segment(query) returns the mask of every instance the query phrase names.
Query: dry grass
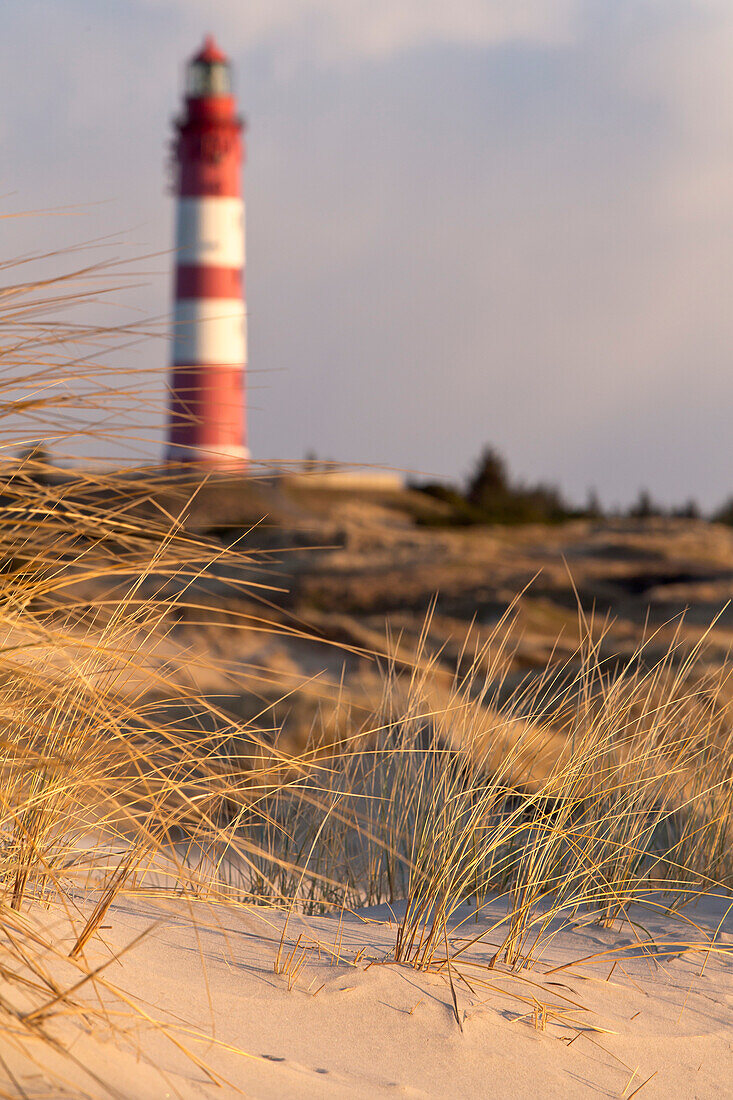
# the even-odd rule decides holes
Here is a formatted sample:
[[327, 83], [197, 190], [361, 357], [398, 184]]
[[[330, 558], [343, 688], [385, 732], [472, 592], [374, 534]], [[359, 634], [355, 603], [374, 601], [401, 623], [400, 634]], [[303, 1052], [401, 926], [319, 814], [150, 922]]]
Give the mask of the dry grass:
[[[393, 962], [444, 973], [454, 994], [457, 979], [495, 989], [500, 976], [535, 966], [551, 939], [581, 913], [611, 928], [629, 920], [629, 907], [640, 902], [677, 912], [688, 899], [733, 886], [733, 726], [721, 689], [732, 670], [703, 671], [700, 646], [688, 652], [677, 639], [661, 661], [645, 662], [646, 643], [622, 667], [599, 660], [603, 629], [584, 622], [581, 675], [569, 682], [565, 666], [551, 666], [499, 706], [509, 632], [505, 621], [471, 661], [463, 653], [449, 698], [437, 708], [431, 686], [437, 660], [423, 641], [410, 668], [403, 659], [384, 668], [384, 702], [368, 722], [345, 722], [338, 742], [326, 748], [318, 738], [298, 757], [286, 754], [252, 724], [236, 720], [178, 674], [191, 656], [176, 647], [175, 623], [184, 607], [204, 616], [196, 585], [223, 555], [236, 565], [230, 584], [257, 592], [257, 555], [245, 545], [227, 548], [189, 534], [184, 521], [191, 486], [183, 487], [177, 515], [155, 505], [163, 475], [63, 473], [38, 456], [7, 464], [0, 518], [0, 915], [5, 938], [0, 964], [6, 983], [0, 1013], [19, 1044], [30, 1035], [57, 1049], [59, 1041], [47, 1022], [86, 986], [101, 987], [106, 978], [85, 964], [85, 952], [119, 893], [141, 890], [318, 912], [408, 900], [396, 934]], [[110, 334], [44, 320], [48, 307], [78, 300], [73, 280], [50, 295], [47, 286], [12, 288], [3, 295], [1, 353], [9, 378], [0, 391], [0, 421], [35, 423], [21, 439], [63, 438], [76, 407], [81, 418], [120, 392], [109, 378], [96, 390], [85, 350]], [[470, 899], [476, 912], [497, 895], [506, 901], [506, 916], [483, 935], [498, 946], [486, 973], [467, 976], [462, 957], [475, 938], [457, 908]], [[63, 944], [37, 941], [22, 912], [40, 900], [71, 913], [75, 936]], [[568, 1010], [528, 987], [516, 992], [538, 1029]], [[286, 946], [284, 932], [275, 968], [293, 987], [307, 959], [299, 941]], [[530, 766], [560, 729], [567, 745], [545, 780], [533, 782]], [[39, 959], [53, 954], [72, 960], [78, 976], [59, 986]], [[75, 912], [80, 898], [93, 902], [82, 920]]]
[[[177, 644], [173, 630], [183, 611], [200, 613], [198, 583], [211, 565], [228, 556], [238, 564], [233, 589], [267, 587], [251, 577], [257, 556], [188, 534], [184, 521], [195, 477], [178, 486], [179, 508], [173, 515], [157, 504], [158, 495], [177, 496], [167, 471], [105, 475], [87, 468], [61, 470], [37, 448], [19, 460], [8, 450], [0, 478], [0, 906], [4, 956], [0, 964], [6, 990], [0, 1010], [19, 1037], [43, 1038], [59, 1054], [59, 1040], [44, 1025], [83, 988], [100, 990], [104, 976], [85, 965], [85, 951], [120, 891], [143, 888], [197, 896], [226, 888], [224, 869], [232, 862], [246, 868], [261, 852], [253, 850], [239, 821], [256, 819], [272, 791], [305, 784], [307, 766], [276, 751], [256, 730], [224, 713], [216, 703], [181, 683], [192, 657]], [[89, 301], [88, 279], [110, 273], [89, 268], [66, 278], [5, 289], [0, 310], [0, 353], [5, 375], [0, 391], [0, 421], [21, 451], [39, 440], [56, 444], [90, 432], [103, 436], [105, 423], [88, 426], [94, 413], [129, 406], [128, 380], [103, 373], [88, 351], [121, 334], [78, 324], [46, 320], [49, 310]], [[75, 933], [68, 943], [35, 937], [21, 913], [40, 902], [68, 913]], [[61, 988], [49, 977], [55, 957], [73, 959], [83, 975]]]

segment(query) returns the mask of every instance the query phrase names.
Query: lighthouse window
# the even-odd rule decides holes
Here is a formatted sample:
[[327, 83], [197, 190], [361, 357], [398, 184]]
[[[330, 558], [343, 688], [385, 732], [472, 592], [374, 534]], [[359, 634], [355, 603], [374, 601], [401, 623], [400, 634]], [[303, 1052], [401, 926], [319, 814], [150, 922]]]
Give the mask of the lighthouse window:
[[220, 62], [211, 62], [197, 61], [189, 66], [187, 77], [187, 96], [194, 98], [208, 96], [230, 95], [231, 91], [230, 73], [228, 65]]

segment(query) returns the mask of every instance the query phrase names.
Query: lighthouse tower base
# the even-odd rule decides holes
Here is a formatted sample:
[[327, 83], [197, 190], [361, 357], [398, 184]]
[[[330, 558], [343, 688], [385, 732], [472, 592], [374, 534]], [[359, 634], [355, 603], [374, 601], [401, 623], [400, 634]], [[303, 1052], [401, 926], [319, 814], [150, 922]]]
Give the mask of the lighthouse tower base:
[[164, 460], [171, 465], [198, 463], [225, 469], [245, 470], [248, 465], [251, 454], [247, 448], [240, 446], [213, 445], [209, 447], [201, 445], [196, 446], [168, 444]]

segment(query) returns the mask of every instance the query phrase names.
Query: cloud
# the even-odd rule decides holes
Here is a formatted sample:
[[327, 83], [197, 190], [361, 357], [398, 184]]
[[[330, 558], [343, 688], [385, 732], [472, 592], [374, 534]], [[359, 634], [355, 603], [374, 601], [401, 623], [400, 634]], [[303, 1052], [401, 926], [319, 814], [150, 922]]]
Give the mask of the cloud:
[[357, 59], [384, 59], [415, 48], [445, 45], [480, 47], [511, 43], [554, 43], [568, 40], [575, 31], [583, 0], [251, 0], [245, 6], [238, 0], [138, 0], [144, 8], [164, 7], [180, 16], [182, 8], [189, 19], [226, 33], [228, 49], [242, 49], [298, 42], [316, 50], [321, 60], [345, 62]]

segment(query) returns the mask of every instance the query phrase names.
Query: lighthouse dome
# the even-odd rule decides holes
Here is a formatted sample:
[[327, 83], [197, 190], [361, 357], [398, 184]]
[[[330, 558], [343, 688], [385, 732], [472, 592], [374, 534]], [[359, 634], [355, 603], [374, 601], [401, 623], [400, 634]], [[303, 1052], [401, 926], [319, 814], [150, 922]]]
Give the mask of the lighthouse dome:
[[212, 96], [231, 96], [231, 78], [229, 62], [225, 54], [220, 50], [213, 37], [208, 35], [201, 49], [188, 63], [186, 78], [186, 93], [189, 98], [202, 98]]

